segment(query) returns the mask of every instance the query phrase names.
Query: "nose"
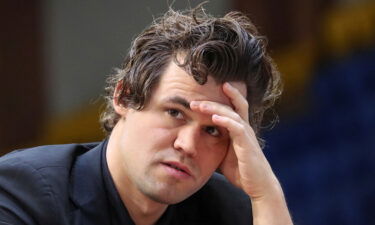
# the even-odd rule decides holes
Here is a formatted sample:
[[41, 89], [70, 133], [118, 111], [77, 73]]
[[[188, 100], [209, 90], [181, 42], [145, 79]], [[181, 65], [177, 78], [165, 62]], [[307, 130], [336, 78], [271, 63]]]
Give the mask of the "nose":
[[174, 148], [179, 151], [181, 151], [185, 154], [191, 157], [195, 157], [197, 154], [197, 148], [199, 140], [199, 129], [194, 127], [183, 127], [185, 128], [180, 128], [180, 129], [177, 134], [176, 138], [174, 142]]

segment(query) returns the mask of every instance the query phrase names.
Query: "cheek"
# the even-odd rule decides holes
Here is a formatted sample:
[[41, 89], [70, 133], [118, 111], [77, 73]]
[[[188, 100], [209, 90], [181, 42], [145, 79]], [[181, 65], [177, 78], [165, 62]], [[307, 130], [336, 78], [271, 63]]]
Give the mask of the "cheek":
[[144, 138], [144, 140], [149, 140], [153, 143], [154, 147], [167, 148], [173, 146], [173, 141], [175, 140], [175, 136], [173, 130], [165, 128], [154, 128], [152, 132], [148, 133], [150, 134], [148, 138]]
[[143, 145], [155, 144], [167, 139], [170, 139], [171, 133], [167, 128], [164, 118], [162, 118], [160, 114], [153, 113], [147, 112], [140, 112], [128, 120], [127, 127], [124, 129], [132, 132], [127, 132], [127, 135], [131, 136], [131, 140], [141, 142], [138, 144]]
[[143, 158], [152, 161], [159, 158], [163, 155], [166, 150], [173, 148], [173, 144], [174, 138], [173, 133], [169, 129], [161, 128], [152, 128], [145, 129], [133, 138], [138, 138], [136, 146], [138, 147], [132, 150], [137, 152], [138, 155], [142, 155]]
[[173, 139], [172, 136], [168, 130], [159, 128], [153, 128], [141, 129], [141, 127], [137, 127], [136, 129], [132, 130], [131, 135], [127, 136], [127, 141], [123, 141], [123, 157], [127, 159], [127, 163], [132, 166], [137, 168], [141, 168], [146, 166], [150, 164], [159, 159], [165, 150], [170, 148]]

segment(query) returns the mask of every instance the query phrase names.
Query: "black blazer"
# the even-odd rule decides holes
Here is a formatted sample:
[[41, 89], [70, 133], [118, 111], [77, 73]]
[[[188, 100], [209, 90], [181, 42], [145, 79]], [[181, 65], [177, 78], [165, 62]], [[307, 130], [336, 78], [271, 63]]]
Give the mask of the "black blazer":
[[[126, 209], [122, 212], [115, 211], [108, 199], [109, 192], [105, 189], [101, 160], [105, 146], [104, 142], [100, 143], [57, 145], [39, 147], [12, 152], [0, 158], [0, 225], [98, 225], [135, 224], [127, 214]], [[204, 187], [183, 202], [169, 206], [166, 212], [157, 224], [184, 225], [182, 224], [247, 225], [252, 224], [251, 207], [248, 196], [233, 186], [221, 175], [215, 173]], [[123, 221], [115, 220], [113, 212], [122, 214]], [[112, 196], [118, 200], [120, 196]]]

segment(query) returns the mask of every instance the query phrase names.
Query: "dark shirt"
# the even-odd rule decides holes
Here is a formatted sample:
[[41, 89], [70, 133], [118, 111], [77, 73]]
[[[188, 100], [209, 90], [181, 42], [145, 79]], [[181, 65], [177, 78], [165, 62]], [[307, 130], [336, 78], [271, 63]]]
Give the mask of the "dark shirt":
[[[106, 141], [100, 143], [86, 144], [76, 144], [45, 146], [12, 152], [0, 158], [0, 225], [113, 225], [134, 225], [115, 187], [109, 172], [106, 160]], [[187, 199], [175, 205], [170, 205], [157, 223], [157, 225], [185, 225], [189, 224], [242, 225], [252, 224], [250, 199], [242, 191], [232, 186], [222, 175], [214, 174], [207, 183], [197, 192]]]
[[107, 209], [108, 207], [111, 223], [112, 224], [134, 224], [130, 217], [130, 216], [119, 195], [113, 181], [109, 171], [107, 162], [106, 157], [106, 144], [107, 146], [106, 142], [102, 149], [101, 160], [101, 165], [104, 182], [105, 188], [107, 192], [108, 202]]

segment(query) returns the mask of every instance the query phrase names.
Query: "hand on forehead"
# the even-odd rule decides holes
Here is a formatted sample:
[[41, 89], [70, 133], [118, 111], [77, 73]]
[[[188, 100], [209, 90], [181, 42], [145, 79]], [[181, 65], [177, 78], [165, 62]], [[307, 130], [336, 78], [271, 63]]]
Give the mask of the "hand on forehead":
[[[177, 65], [173, 61], [166, 69], [160, 81], [160, 84], [157, 92], [165, 96], [168, 93], [173, 95], [177, 95], [184, 98], [189, 101], [212, 101], [227, 105], [232, 107], [232, 104], [228, 96], [224, 93], [223, 88], [223, 84], [217, 84], [212, 76], [207, 76], [207, 82], [203, 85], [198, 84], [194, 79], [193, 76], [189, 75], [186, 71]], [[242, 82], [230, 82], [230, 84], [240, 92], [242, 96], [246, 99], [246, 85]]]

